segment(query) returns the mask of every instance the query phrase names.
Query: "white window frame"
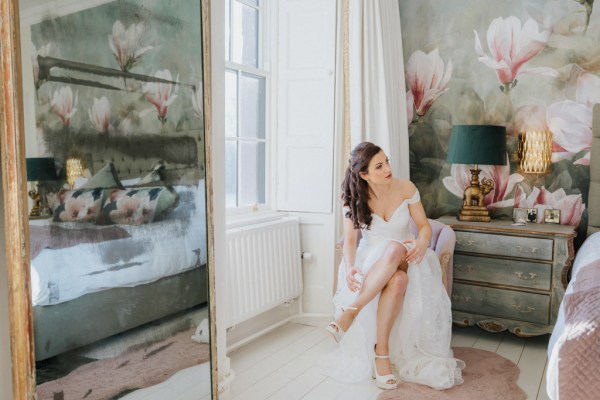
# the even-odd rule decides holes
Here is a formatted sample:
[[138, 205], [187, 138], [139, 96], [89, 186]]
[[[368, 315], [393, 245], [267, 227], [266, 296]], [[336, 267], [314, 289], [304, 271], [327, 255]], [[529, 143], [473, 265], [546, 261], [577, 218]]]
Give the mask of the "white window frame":
[[[240, 142], [265, 142], [265, 203], [257, 204], [250, 206], [226, 207], [227, 219], [227, 224], [237, 224], [251, 216], [257, 216], [271, 212], [274, 208], [272, 203], [274, 198], [272, 194], [272, 160], [271, 156], [272, 142], [271, 127], [272, 115], [271, 108], [272, 78], [269, 59], [271, 47], [269, 31], [271, 14], [270, 13], [269, 0], [259, 0], [258, 31], [258, 68], [226, 60], [224, 74], [227, 70], [237, 72], [238, 94], [240, 86], [242, 73], [246, 73], [265, 78], [265, 139], [243, 138], [233, 138], [225, 136], [225, 142], [233, 141]], [[239, 123], [241, 110], [241, 96], [238, 95], [237, 116]], [[251, 7], [256, 8], [244, 0], [235, 0]], [[232, 7], [229, 8], [230, 15], [226, 17], [231, 20]], [[229, 43], [229, 52], [232, 48], [231, 43]]]

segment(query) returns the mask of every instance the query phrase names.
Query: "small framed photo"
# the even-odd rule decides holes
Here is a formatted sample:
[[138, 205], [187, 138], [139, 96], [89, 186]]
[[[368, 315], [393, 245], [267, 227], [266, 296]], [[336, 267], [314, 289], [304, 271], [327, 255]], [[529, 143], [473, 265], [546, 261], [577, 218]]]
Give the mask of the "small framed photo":
[[525, 225], [527, 221], [527, 209], [525, 208], [514, 208], [513, 213], [513, 223], [516, 224], [521, 225]]
[[544, 222], [547, 223], [551, 223], [560, 224], [560, 210], [556, 209], [548, 209], [544, 210]]
[[538, 215], [537, 208], [527, 208], [527, 222], [537, 223], [535, 222], [537, 222]]

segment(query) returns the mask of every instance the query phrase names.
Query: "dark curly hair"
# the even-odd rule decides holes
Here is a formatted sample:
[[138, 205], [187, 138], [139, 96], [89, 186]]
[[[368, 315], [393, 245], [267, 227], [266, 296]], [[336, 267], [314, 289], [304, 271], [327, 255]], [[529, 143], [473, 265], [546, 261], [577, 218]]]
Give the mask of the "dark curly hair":
[[353, 221], [354, 227], [356, 229], [364, 228], [369, 229], [372, 219], [372, 212], [368, 204], [369, 198], [368, 182], [361, 178], [360, 173], [366, 173], [371, 159], [382, 150], [380, 147], [369, 142], [363, 142], [356, 146], [352, 152], [342, 185], [342, 195], [343, 205], [349, 207], [350, 211], [346, 212], [345, 216]]

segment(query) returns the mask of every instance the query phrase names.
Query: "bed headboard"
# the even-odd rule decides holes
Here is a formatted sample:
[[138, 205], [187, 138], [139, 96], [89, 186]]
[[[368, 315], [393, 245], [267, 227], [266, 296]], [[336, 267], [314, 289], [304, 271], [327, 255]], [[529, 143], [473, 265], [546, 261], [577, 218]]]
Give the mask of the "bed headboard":
[[588, 223], [587, 236], [599, 231], [600, 231], [600, 104], [595, 104], [593, 110], [592, 137], [592, 145], [590, 165], [590, 184], [588, 202], [587, 206], [588, 212]]

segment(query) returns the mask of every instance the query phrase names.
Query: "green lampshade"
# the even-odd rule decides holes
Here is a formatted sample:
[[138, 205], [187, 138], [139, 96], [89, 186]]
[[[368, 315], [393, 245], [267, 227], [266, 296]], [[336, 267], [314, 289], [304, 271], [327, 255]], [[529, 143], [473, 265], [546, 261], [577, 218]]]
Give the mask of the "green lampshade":
[[54, 160], [54, 158], [44, 157], [39, 158], [27, 158], [26, 161], [27, 177], [27, 181], [39, 181], [56, 180], [57, 178], [56, 170]]
[[505, 165], [507, 160], [506, 151], [506, 130], [504, 126], [486, 125], [455, 125], [452, 129], [450, 142], [447, 159], [447, 162], [454, 164]]

